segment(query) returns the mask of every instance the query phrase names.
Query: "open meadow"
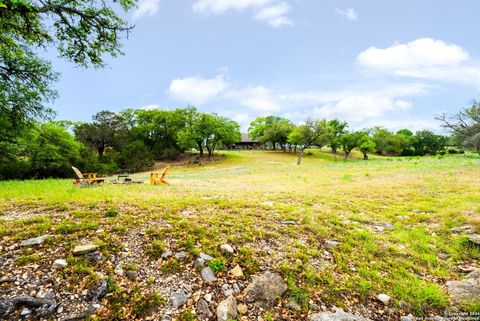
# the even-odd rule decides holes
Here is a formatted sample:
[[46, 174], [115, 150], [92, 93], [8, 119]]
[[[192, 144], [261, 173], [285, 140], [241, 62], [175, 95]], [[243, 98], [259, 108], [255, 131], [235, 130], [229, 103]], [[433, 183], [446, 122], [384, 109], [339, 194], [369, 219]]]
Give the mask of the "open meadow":
[[[431, 157], [373, 157], [363, 162], [358, 154], [350, 161], [336, 160], [329, 154], [314, 151], [297, 166], [295, 155], [281, 152], [251, 151], [230, 151], [210, 162], [172, 166], [168, 178], [171, 186], [125, 185], [106, 184], [85, 188], [74, 187], [71, 179], [0, 181], [0, 294], [5, 297], [23, 294], [43, 297], [57, 303], [52, 319], [91, 320], [200, 320], [217, 318], [218, 305], [232, 293], [236, 300], [235, 320], [308, 320], [312, 314], [340, 308], [350, 313], [374, 320], [399, 320], [401, 316], [444, 316], [446, 312], [480, 312], [480, 302], [468, 294], [458, 294], [449, 281], [462, 281], [468, 273], [479, 267], [480, 247], [468, 238], [480, 231], [480, 156], [471, 154]], [[251, 300], [247, 290], [254, 279], [267, 271], [279, 273], [287, 288], [259, 305], [261, 293]], [[98, 245], [94, 252], [83, 255], [73, 255], [74, 247], [85, 244]], [[20, 246], [21, 241], [45, 235], [39, 245]], [[149, 173], [137, 173], [132, 178], [146, 180]], [[376, 297], [383, 293], [390, 298], [382, 302]], [[9, 317], [21, 319], [20, 310]], [[66, 264], [51, 264], [65, 258]]]

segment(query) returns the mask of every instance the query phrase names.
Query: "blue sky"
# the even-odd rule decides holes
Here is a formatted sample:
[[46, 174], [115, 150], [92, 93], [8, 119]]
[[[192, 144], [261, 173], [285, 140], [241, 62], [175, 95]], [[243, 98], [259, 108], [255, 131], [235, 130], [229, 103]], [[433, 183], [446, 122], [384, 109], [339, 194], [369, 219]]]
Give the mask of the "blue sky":
[[322, 118], [339, 118], [348, 121], [353, 129], [382, 125], [394, 130], [402, 128], [439, 130], [434, 115], [440, 112], [454, 113], [479, 96], [480, 84], [480, 24], [476, 23], [480, 2], [472, 0], [457, 1], [409, 0], [396, 1], [374, 0], [343, 1], [339, 0], [140, 0], [138, 8], [127, 13], [126, 18], [136, 26], [129, 38], [123, 41], [125, 55], [115, 59], [108, 58], [106, 69], [81, 69], [54, 58], [54, 68], [62, 73], [62, 78], [56, 85], [60, 95], [52, 107], [58, 112], [57, 118], [88, 121], [94, 113], [103, 109], [118, 111], [127, 108], [155, 108], [170, 109], [194, 104], [204, 112], [215, 112], [238, 121], [244, 130], [255, 116], [274, 114], [287, 117], [298, 124], [307, 117]]

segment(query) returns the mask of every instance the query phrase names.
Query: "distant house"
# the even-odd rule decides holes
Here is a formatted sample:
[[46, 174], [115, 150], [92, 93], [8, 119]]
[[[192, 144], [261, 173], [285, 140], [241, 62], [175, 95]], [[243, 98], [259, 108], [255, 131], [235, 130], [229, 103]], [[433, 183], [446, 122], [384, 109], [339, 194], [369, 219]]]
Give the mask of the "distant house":
[[242, 136], [240, 141], [235, 143], [230, 146], [231, 149], [256, 149], [260, 148], [261, 144], [260, 142], [252, 140], [246, 133], [242, 133]]

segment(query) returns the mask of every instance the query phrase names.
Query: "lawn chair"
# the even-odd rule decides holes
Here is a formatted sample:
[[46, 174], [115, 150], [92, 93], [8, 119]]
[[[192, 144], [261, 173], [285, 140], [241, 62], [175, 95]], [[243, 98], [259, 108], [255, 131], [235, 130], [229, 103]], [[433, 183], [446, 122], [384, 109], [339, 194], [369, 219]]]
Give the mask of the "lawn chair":
[[82, 174], [80, 170], [72, 165], [72, 168], [75, 173], [77, 177], [73, 182], [75, 185], [79, 185], [83, 187], [91, 185], [100, 184], [104, 183], [105, 179], [96, 177], [96, 173], [88, 173]]
[[171, 165], [166, 165], [168, 166], [165, 166], [161, 173], [155, 172], [151, 172], [150, 175], [150, 185], [171, 185], [165, 179], [165, 178], [168, 173], [170, 166]]

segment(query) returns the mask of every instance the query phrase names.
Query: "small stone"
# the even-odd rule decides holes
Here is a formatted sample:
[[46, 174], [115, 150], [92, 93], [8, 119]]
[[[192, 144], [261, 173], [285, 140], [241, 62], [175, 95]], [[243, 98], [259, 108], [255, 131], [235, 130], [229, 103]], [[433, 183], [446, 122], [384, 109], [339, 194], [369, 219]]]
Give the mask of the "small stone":
[[54, 269], [58, 269], [65, 268], [68, 264], [65, 259], [58, 259], [53, 262], [52, 266]]
[[209, 304], [206, 300], [202, 299], [200, 299], [197, 304], [196, 309], [198, 316], [205, 319], [209, 319], [214, 316], [213, 315], [212, 311], [210, 309]]
[[248, 311], [248, 306], [245, 304], [238, 304], [237, 306], [237, 310], [239, 314], [243, 315], [247, 313]]
[[126, 277], [132, 281], [136, 280], [138, 276], [138, 272], [137, 271], [129, 270], [125, 272]]
[[401, 316], [400, 319], [400, 321], [414, 321], [414, 319], [410, 316]]
[[475, 228], [471, 225], [463, 225], [465, 226], [461, 226], [455, 227], [450, 229], [451, 232], [458, 233], [464, 232], [465, 233], [470, 234], [475, 232]]
[[326, 240], [325, 243], [326, 246], [330, 248], [336, 247], [341, 244], [340, 243], [340, 242], [332, 240]]
[[171, 253], [173, 252], [169, 250], [167, 251], [161, 255], [162, 260], [163, 259], [167, 259], [172, 256], [173, 253]]
[[201, 275], [202, 279], [206, 282], [212, 282], [216, 280], [215, 274], [214, 273], [211, 269], [210, 267], [206, 267], [201, 270]]
[[45, 234], [44, 236], [40, 236], [35, 238], [31, 238], [23, 241], [20, 243], [20, 246], [31, 246], [40, 245], [44, 243], [47, 236]]
[[391, 297], [385, 294], [380, 294], [377, 296], [377, 300], [378, 300], [383, 303], [383, 304], [388, 305], [389, 301], [390, 301]]
[[93, 252], [99, 248], [99, 246], [94, 244], [87, 244], [83, 245], [75, 246], [73, 250], [73, 255], [79, 255], [86, 254], [92, 252]]
[[199, 257], [199, 258], [196, 259], [194, 263], [197, 268], [202, 268], [204, 266], [205, 262], [205, 260]]
[[237, 312], [237, 306], [235, 298], [231, 296], [226, 299], [220, 302], [217, 308], [217, 321], [229, 321], [229, 320], [237, 318], [238, 313]]
[[174, 258], [180, 261], [184, 261], [188, 256], [188, 253], [184, 251], [179, 251], [181, 252], [177, 252], [174, 257], [176, 257]]
[[324, 312], [313, 314], [311, 315], [309, 320], [312, 321], [372, 321], [369, 319], [364, 317], [351, 314], [345, 312], [341, 309], [336, 309], [335, 313], [329, 312]]
[[480, 235], [478, 234], [473, 234], [468, 236], [470, 242], [471, 242], [477, 245], [480, 245]]
[[290, 297], [286, 305], [287, 308], [293, 311], [297, 311], [297, 312], [302, 310], [301, 306], [297, 303], [295, 299], [291, 298]]
[[244, 276], [242, 268], [237, 264], [229, 273], [235, 278], [243, 278]]
[[122, 268], [116, 268], [114, 271], [114, 273], [120, 276], [124, 276], [125, 272]]
[[186, 303], [188, 299], [188, 295], [182, 290], [178, 290], [172, 294], [169, 299], [170, 304], [175, 308], [178, 308], [182, 306]]
[[451, 257], [450, 256], [450, 255], [446, 253], [438, 253], [437, 256], [438, 257], [441, 259], [446, 260]]
[[287, 225], [296, 225], [296, 222], [294, 221], [285, 221], [283, 222], [282, 223], [282, 224]]
[[199, 258], [203, 259], [205, 261], [209, 261], [213, 260], [213, 257], [209, 255], [204, 253], [200, 253]]
[[99, 262], [104, 260], [105, 258], [100, 252], [96, 251], [94, 252], [93, 252], [85, 254], [85, 258], [86, 258], [92, 262]]
[[31, 310], [27, 308], [23, 308], [21, 311], [20, 315], [22, 316], [26, 316], [31, 314], [32, 312]]
[[211, 302], [212, 300], [212, 294], [210, 293], [208, 293], [204, 295], [204, 299], [208, 302]]
[[231, 245], [227, 244], [222, 244], [220, 248], [225, 252], [232, 254], [234, 253], [234, 249]]
[[288, 288], [281, 276], [278, 273], [266, 272], [258, 277], [254, 278], [252, 282], [249, 284], [245, 290], [248, 299], [255, 301], [258, 305], [265, 308], [273, 306], [277, 298], [281, 296]]
[[87, 298], [92, 301], [96, 301], [104, 297], [107, 293], [107, 287], [108, 285], [106, 280], [100, 280], [97, 284], [97, 285], [88, 290]]

